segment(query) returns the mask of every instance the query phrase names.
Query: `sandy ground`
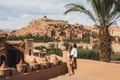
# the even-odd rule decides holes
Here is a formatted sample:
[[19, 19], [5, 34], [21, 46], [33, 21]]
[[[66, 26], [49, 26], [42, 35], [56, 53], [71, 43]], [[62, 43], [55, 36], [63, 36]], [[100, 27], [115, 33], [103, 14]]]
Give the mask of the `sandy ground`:
[[69, 77], [68, 74], [63, 75], [65, 76], [59, 76], [55, 78], [51, 79], [48, 80], [101, 80], [93, 77], [83, 75], [79, 75], [78, 73], [78, 75], [74, 75]]
[[75, 73], [74, 75], [69, 77], [68, 74], [63, 75], [56, 77], [52, 79], [49, 80], [120, 80], [120, 64], [110, 63], [101, 62], [97, 61], [87, 60], [78, 59], [77, 61], [78, 67], [76, 71], [75, 69]]

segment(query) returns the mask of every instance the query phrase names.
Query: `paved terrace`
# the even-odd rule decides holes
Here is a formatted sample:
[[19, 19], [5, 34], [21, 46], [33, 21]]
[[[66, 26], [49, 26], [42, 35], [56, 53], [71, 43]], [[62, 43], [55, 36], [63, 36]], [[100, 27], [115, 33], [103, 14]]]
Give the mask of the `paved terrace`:
[[[120, 64], [110, 63], [102, 62], [98, 61], [88, 60], [78, 59], [77, 62], [78, 67], [75, 71], [75, 74], [69, 77], [69, 76], [66, 72], [66, 66], [64, 64], [62, 65], [51, 68], [40, 70], [28, 73], [17, 75], [10, 78], [4, 80], [120, 80]], [[59, 57], [64, 61], [65, 61], [67, 60], [67, 56], [66, 58], [63, 58]]]
[[120, 80], [120, 64], [111, 63], [99, 62], [100, 61], [86, 60], [79, 59], [77, 60], [78, 66], [77, 70], [75, 70], [75, 74], [74, 75], [69, 77], [69, 76], [70, 75], [66, 74], [59, 76], [56, 77], [49, 80]]

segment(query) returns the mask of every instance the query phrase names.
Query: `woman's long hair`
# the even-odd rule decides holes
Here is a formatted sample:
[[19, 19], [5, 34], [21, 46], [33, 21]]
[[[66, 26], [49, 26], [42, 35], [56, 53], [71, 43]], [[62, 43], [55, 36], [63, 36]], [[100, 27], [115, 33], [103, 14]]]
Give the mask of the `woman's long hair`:
[[70, 55], [72, 48], [72, 46], [69, 46], [68, 51]]
[[77, 48], [77, 44], [74, 42], [72, 43], [74, 43], [73, 47], [76, 48]]

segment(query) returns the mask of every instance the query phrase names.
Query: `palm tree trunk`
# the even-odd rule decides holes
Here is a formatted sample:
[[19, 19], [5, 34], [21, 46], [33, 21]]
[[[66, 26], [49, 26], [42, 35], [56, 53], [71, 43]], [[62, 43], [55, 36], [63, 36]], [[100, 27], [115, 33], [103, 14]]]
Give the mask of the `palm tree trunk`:
[[99, 32], [99, 37], [98, 46], [99, 50], [98, 48], [99, 52], [99, 57], [100, 61], [109, 62], [111, 61], [111, 39], [109, 31], [108, 26], [103, 26], [105, 27], [100, 27]]

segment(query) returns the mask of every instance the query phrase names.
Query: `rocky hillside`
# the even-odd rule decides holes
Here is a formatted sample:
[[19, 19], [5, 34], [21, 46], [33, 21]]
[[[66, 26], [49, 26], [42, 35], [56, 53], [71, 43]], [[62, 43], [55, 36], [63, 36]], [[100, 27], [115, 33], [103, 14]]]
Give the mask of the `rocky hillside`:
[[7, 33], [5, 31], [1, 30], [0, 29], [0, 34], [2, 34]]
[[78, 24], [72, 25], [67, 22], [68, 21], [56, 20], [49, 19], [46, 17], [38, 19], [37, 19], [30, 22], [29, 25], [26, 26], [19, 30], [15, 30], [9, 33], [8, 35], [14, 35], [16, 36], [29, 34], [42, 36], [46, 35], [50, 37], [62, 39], [69, 38], [70, 36], [74, 37], [81, 38], [86, 35], [89, 34], [96, 32], [91, 30], [93, 29], [88, 29], [83, 27], [85, 26]]

